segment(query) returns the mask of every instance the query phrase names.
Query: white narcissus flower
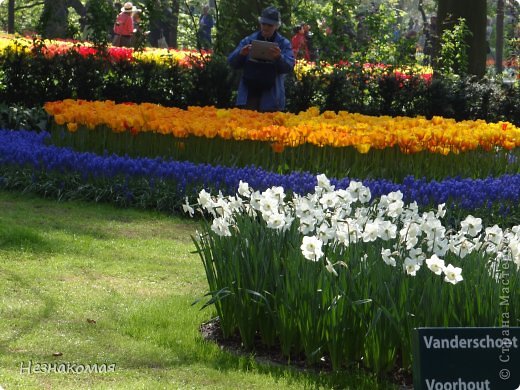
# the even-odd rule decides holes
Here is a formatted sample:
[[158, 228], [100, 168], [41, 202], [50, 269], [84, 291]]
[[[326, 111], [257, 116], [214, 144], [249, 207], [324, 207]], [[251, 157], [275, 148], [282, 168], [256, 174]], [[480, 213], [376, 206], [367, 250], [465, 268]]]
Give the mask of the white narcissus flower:
[[280, 186], [276, 187], [272, 187], [268, 189], [263, 193], [264, 197], [267, 197], [276, 199], [278, 203], [282, 203], [285, 197], [284, 188]]
[[387, 215], [393, 218], [396, 218], [403, 213], [404, 207], [404, 202], [400, 200], [397, 200], [390, 203], [389, 202]]
[[443, 204], [439, 204], [438, 207], [436, 215], [437, 218], [443, 218], [445, 215], [446, 214], [445, 203], [441, 203]]
[[326, 193], [320, 198], [319, 202], [325, 209], [330, 208], [335, 208], [340, 200], [335, 192], [329, 192], [331, 193]]
[[480, 218], [476, 218], [471, 215], [468, 215], [461, 223], [461, 227], [460, 231], [469, 235], [474, 238], [482, 229], [482, 219]]
[[366, 203], [370, 200], [371, 196], [370, 190], [361, 183], [362, 182], [351, 181], [348, 188], [347, 189], [350, 193], [353, 199], [354, 200], [358, 200], [362, 203]]
[[431, 271], [437, 275], [441, 275], [445, 267], [445, 262], [436, 255], [432, 255], [429, 259], [426, 259], [426, 264]]
[[393, 254], [391, 250], [389, 249], [382, 249], [381, 253], [383, 261], [387, 264], [394, 267], [396, 266], [396, 261], [394, 257], [392, 256]]
[[188, 213], [190, 217], [193, 217], [194, 213], [194, 209], [190, 206], [188, 199], [188, 197], [186, 197], [185, 200], [186, 203], [182, 205], [183, 211], [184, 213]]
[[213, 220], [211, 228], [217, 235], [222, 236], [231, 236], [231, 233], [229, 227], [229, 223], [225, 218], [221, 217], [218, 217]]
[[326, 263], [326, 268], [328, 272], [336, 276], [338, 276], [338, 274], [336, 270], [335, 271], [334, 266], [327, 258]]
[[444, 226], [442, 226], [441, 221], [437, 219], [429, 219], [425, 221], [424, 222], [421, 227], [427, 238], [431, 240], [434, 239], [438, 239], [444, 236], [446, 230]]
[[514, 238], [512, 238], [509, 244], [509, 249], [510, 247], [511, 253], [512, 261], [516, 264], [519, 269], [520, 267], [520, 239]]
[[450, 239], [449, 246], [451, 252], [457, 255], [462, 259], [472, 252], [475, 248], [474, 242], [459, 234]]
[[326, 176], [325, 174], [319, 174], [321, 175], [317, 175], [317, 189], [322, 189], [326, 191], [326, 192], [333, 191], [335, 187], [333, 186], [331, 186], [330, 181]]
[[322, 246], [323, 244], [321, 240], [314, 236], [304, 236], [301, 248], [302, 253], [305, 258], [312, 261], [318, 261], [323, 255]]
[[267, 221], [266, 219], [267, 225], [267, 227], [272, 228], [270, 229], [282, 230], [285, 228], [286, 220], [285, 221], [285, 216], [279, 213], [273, 213], [269, 215]]
[[319, 227], [316, 233], [316, 234], [320, 240], [321, 240], [325, 243], [329, 242], [331, 240], [335, 239], [336, 235], [336, 229], [332, 227], [331, 227], [325, 222], [323, 222]]
[[303, 235], [307, 235], [315, 232], [316, 226], [316, 221], [313, 216], [308, 216], [304, 218], [300, 218], [299, 229], [299, 230]]
[[496, 224], [492, 227], [489, 227], [485, 229], [485, 236], [486, 240], [497, 246], [502, 242], [503, 236], [503, 232], [501, 228], [497, 225]]
[[278, 202], [276, 198], [272, 197], [265, 197], [265, 196], [260, 199], [259, 203], [260, 209], [265, 219], [267, 220], [270, 214], [274, 213], [278, 213]]
[[410, 249], [416, 246], [418, 242], [418, 236], [421, 232], [418, 224], [414, 222], [405, 225], [400, 231], [400, 241], [406, 243], [406, 249]]
[[248, 183], [241, 180], [240, 179], [238, 190], [238, 194], [244, 197], [249, 198], [251, 194], [251, 190]]
[[386, 221], [382, 221], [379, 225], [379, 237], [383, 240], [388, 241], [386, 240], [394, 239], [396, 238], [397, 230], [397, 226], [390, 221], [384, 220]]
[[379, 232], [379, 225], [378, 221], [371, 221], [373, 222], [368, 222], [365, 226], [362, 237], [364, 242], [370, 242], [374, 241], [378, 238]]
[[410, 258], [406, 258], [403, 264], [403, 266], [405, 270], [408, 275], [415, 276], [417, 271], [420, 269], [420, 264], [415, 260]]
[[198, 202], [202, 208], [211, 211], [213, 207], [213, 201], [211, 197], [211, 194], [202, 189], [199, 193], [198, 198]]
[[444, 281], [454, 284], [456, 284], [461, 281], [463, 280], [463, 278], [461, 274], [462, 270], [462, 269], [458, 267], [454, 267], [453, 265], [449, 264], [445, 267], [443, 271], [445, 275]]

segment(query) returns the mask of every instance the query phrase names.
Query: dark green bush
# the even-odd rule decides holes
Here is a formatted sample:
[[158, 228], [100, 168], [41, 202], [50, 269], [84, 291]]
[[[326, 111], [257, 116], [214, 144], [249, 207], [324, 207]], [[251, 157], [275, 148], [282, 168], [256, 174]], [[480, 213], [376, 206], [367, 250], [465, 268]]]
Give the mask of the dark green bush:
[[[117, 102], [148, 102], [185, 108], [189, 105], [227, 107], [233, 106], [235, 93], [240, 75], [229, 68], [224, 57], [218, 56], [203, 60], [195, 60], [188, 66], [172, 61], [166, 64], [109, 59], [102, 47], [98, 54], [85, 56], [74, 50], [54, 56], [47, 56], [42, 42], [35, 41], [33, 52], [27, 53], [7, 49], [0, 58], [0, 102], [8, 106], [41, 107], [44, 102], [72, 98], [91, 100], [113, 100]], [[506, 85], [494, 80], [446, 75], [436, 75], [431, 79], [421, 75], [400, 73], [392, 68], [367, 70], [360, 64], [338, 66], [328, 73], [317, 67], [305, 74], [299, 79], [290, 74], [286, 79], [287, 111], [299, 112], [315, 105], [322, 110], [357, 112], [370, 115], [441, 116], [459, 119], [483, 119], [489, 121], [507, 120], [520, 126], [520, 93], [518, 84]]]

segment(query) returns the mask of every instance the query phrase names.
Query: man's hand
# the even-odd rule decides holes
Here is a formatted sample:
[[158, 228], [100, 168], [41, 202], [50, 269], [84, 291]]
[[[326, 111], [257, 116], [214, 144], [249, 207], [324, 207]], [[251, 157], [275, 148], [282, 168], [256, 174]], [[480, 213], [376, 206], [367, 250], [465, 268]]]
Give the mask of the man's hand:
[[243, 56], [247, 56], [249, 53], [251, 49], [252, 45], [250, 44], [246, 45], [240, 50], [240, 55]]

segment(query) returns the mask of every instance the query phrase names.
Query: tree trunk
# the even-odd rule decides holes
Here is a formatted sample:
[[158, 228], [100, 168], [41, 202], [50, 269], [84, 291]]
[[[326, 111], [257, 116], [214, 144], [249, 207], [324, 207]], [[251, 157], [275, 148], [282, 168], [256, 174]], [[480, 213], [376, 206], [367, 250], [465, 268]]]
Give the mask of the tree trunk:
[[43, 11], [40, 20], [40, 27], [42, 35], [46, 38], [64, 38], [67, 36], [68, 24], [68, 0], [45, 0]]
[[173, 0], [171, 5], [172, 9], [172, 24], [170, 34], [170, 46], [174, 48], [178, 48], [178, 28], [179, 20], [180, 4], [180, 0]]
[[8, 5], [8, 21], [7, 32], [11, 34], [13, 34], [15, 29], [14, 30], [15, 16], [15, 0], [9, 0]]
[[487, 15], [486, 0], [438, 0], [438, 22], [439, 36], [441, 36], [443, 30], [450, 27], [450, 21], [455, 21], [460, 18], [464, 18], [468, 27], [472, 35], [468, 38], [468, 54], [469, 66], [468, 73], [481, 77], [485, 74], [486, 58], [487, 53], [486, 32], [486, 25]]
[[501, 74], [503, 70], [503, 58], [504, 36], [504, 0], [498, 0], [497, 3], [496, 28], [496, 41], [495, 64], [496, 74]]

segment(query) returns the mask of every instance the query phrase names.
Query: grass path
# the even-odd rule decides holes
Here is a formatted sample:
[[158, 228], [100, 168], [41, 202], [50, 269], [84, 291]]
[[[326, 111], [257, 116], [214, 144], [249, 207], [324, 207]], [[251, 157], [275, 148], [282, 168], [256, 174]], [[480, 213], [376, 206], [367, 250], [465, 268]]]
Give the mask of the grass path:
[[[150, 212], [117, 209], [110, 206], [75, 202], [60, 203], [24, 195], [0, 192], [0, 385], [7, 389], [76, 389], [80, 388], [113, 389], [274, 389], [331, 388], [374, 389], [387, 387], [376, 383], [374, 379], [358, 374], [320, 375], [256, 363], [252, 357], [237, 357], [202, 339], [197, 331], [200, 323], [210, 318], [213, 313], [208, 309], [202, 311], [190, 304], [206, 292], [205, 273], [190, 238], [196, 229], [196, 223]], [[21, 373], [20, 369], [30, 363], [116, 364], [115, 372], [110, 373]]]

